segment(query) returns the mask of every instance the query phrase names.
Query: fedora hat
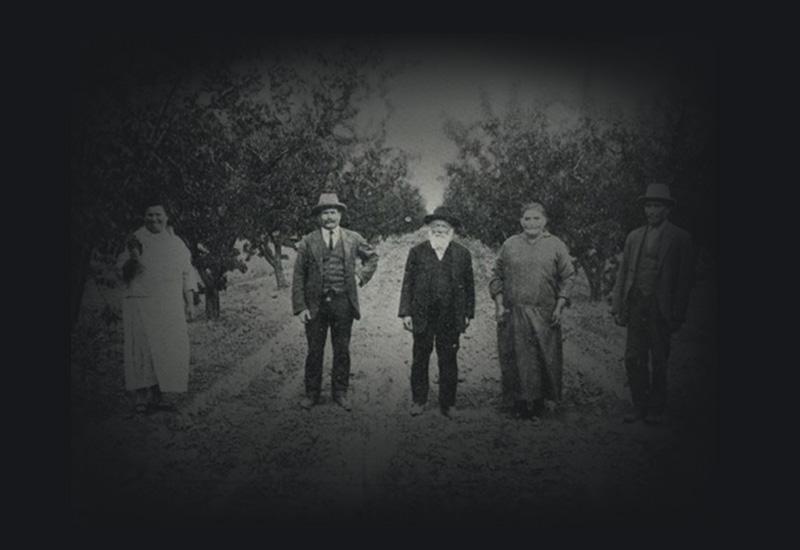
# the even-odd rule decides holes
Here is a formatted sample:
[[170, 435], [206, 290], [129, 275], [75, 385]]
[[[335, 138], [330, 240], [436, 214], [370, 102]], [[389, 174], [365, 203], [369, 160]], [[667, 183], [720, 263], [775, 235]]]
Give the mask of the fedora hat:
[[665, 184], [648, 184], [645, 194], [638, 197], [638, 202], [651, 201], [660, 201], [673, 206], [678, 202], [671, 196], [669, 187]]
[[311, 214], [315, 215], [328, 208], [336, 208], [343, 212], [347, 209], [346, 205], [340, 202], [339, 201], [336, 193], [322, 193], [317, 204], [312, 208]]
[[441, 206], [435, 209], [433, 213], [425, 216], [424, 221], [425, 224], [429, 224], [436, 220], [443, 220], [455, 228], [461, 227], [461, 222], [457, 217], [453, 215], [447, 207]]

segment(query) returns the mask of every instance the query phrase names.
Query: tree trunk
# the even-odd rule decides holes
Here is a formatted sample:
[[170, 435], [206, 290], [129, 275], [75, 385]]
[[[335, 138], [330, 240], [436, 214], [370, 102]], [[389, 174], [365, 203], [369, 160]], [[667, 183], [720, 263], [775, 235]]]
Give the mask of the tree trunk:
[[614, 286], [615, 286], [619, 263], [612, 258], [605, 269], [602, 277], [603, 281], [603, 294], [606, 296], [612, 293]]
[[281, 245], [277, 242], [274, 243], [275, 249], [276, 266], [274, 266], [275, 274], [276, 278], [276, 282], [279, 289], [286, 288], [290, 286], [286, 278], [282, 263], [282, 249]]
[[215, 272], [214, 268], [207, 267], [198, 270], [204, 286], [206, 319], [219, 319], [220, 315], [220, 305], [219, 284], [220, 278]]
[[82, 243], [70, 242], [70, 317], [69, 321], [70, 333], [77, 323], [86, 282], [88, 276], [91, 258], [91, 248]]
[[273, 239], [272, 241], [275, 248], [275, 253], [273, 254], [269, 247], [265, 244], [260, 247], [263, 256], [269, 264], [273, 268], [275, 275], [278, 289], [287, 288], [290, 286], [286, 279], [282, 264], [281, 256], [282, 252], [281, 247], [278, 240]]
[[594, 302], [599, 302], [602, 298], [602, 275], [599, 271], [592, 274], [592, 278], [590, 280], [590, 300]]
[[206, 308], [206, 319], [219, 319], [220, 315], [220, 298], [219, 291], [215, 288], [207, 287], [205, 292]]
[[602, 268], [596, 265], [584, 265], [584, 270], [586, 274], [590, 289], [590, 300], [594, 302], [600, 301], [602, 298], [603, 274]]

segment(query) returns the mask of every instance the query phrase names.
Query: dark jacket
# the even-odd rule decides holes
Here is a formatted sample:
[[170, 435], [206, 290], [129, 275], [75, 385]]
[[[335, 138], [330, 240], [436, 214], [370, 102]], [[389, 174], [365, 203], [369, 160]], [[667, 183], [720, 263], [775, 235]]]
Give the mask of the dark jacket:
[[[292, 302], [293, 312], [296, 316], [305, 309], [309, 310], [313, 318], [317, 315], [323, 296], [323, 268], [324, 240], [319, 229], [304, 236], [297, 246], [297, 254], [294, 266], [292, 289]], [[378, 254], [361, 235], [353, 231], [341, 228], [342, 241], [345, 258], [345, 279], [346, 291], [353, 309], [355, 319], [360, 319], [360, 311], [357, 286], [363, 286], [370, 280], [377, 268]], [[356, 265], [356, 258], [362, 259], [360, 270]], [[356, 274], [360, 280], [360, 285], [356, 284]]]
[[[425, 241], [411, 248], [408, 255], [402, 286], [399, 311], [399, 317], [411, 316], [414, 332], [423, 332], [427, 326], [427, 311], [435, 290], [432, 284], [432, 277], [438, 258], [429, 242]], [[465, 318], [474, 319], [475, 305], [474, 281], [471, 255], [468, 249], [458, 243], [451, 241], [447, 253], [452, 255], [450, 279], [453, 291], [453, 301], [454, 325], [459, 333], [465, 330]]]
[[[692, 250], [691, 238], [689, 233], [666, 220], [660, 240], [658, 252], [658, 273], [656, 282], [655, 293], [660, 312], [668, 322], [683, 323], [685, 319], [693, 279]], [[620, 316], [623, 324], [627, 324], [629, 316], [628, 305], [628, 296], [636, 277], [636, 271], [644, 240], [646, 225], [632, 231], [626, 238], [623, 257], [617, 276], [613, 292], [612, 313]]]

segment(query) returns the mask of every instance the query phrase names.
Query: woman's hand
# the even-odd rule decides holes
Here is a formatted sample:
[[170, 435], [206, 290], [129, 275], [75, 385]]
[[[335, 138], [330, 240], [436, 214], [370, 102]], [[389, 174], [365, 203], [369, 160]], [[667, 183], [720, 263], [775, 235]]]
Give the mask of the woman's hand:
[[128, 240], [126, 244], [128, 249], [130, 259], [137, 260], [140, 258], [142, 250], [142, 246], [141, 242], [137, 239], [135, 235], [132, 235]]
[[402, 318], [403, 324], [404, 329], [408, 331], [413, 332], [413, 326], [412, 317], [410, 316], [406, 316]]
[[495, 319], [497, 323], [500, 323], [504, 321], [504, 317], [507, 311], [505, 307], [501, 304], [497, 304], [496, 306]]
[[193, 316], [194, 306], [193, 308], [194, 298], [194, 294], [189, 288], [183, 291], [184, 309], [185, 315], [187, 322], [192, 320]]
[[551, 326], [554, 327], [560, 325], [562, 320], [562, 316], [563, 310], [566, 304], [566, 300], [559, 298], [557, 302], [554, 310], [552, 316], [551, 322]]

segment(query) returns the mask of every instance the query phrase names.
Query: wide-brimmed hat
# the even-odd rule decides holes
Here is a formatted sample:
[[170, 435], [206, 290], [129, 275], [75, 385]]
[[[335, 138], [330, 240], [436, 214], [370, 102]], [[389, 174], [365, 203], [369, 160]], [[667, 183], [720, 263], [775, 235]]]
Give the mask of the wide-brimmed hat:
[[313, 208], [311, 212], [312, 215], [316, 215], [321, 211], [328, 208], [336, 208], [343, 212], [347, 209], [346, 205], [340, 202], [339, 201], [336, 193], [322, 193], [317, 204]]
[[677, 202], [671, 195], [669, 187], [665, 184], [649, 184], [644, 195], [638, 197], [638, 202], [651, 201], [659, 201], [667, 204], [673, 207]]
[[443, 220], [455, 228], [461, 227], [460, 219], [453, 215], [447, 207], [440, 206], [435, 209], [433, 213], [425, 216], [424, 223], [428, 224], [436, 220]]

